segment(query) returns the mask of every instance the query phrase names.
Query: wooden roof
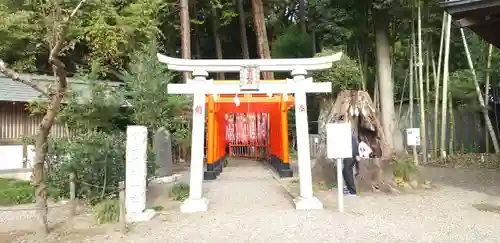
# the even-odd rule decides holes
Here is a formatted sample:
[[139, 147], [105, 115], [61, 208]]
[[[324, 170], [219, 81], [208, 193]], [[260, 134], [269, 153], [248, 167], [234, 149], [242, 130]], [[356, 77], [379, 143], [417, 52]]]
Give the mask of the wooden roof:
[[500, 22], [500, 0], [454, 0], [442, 2], [440, 4], [452, 17], [455, 23], [460, 27], [469, 28], [488, 42], [500, 48], [500, 36], [498, 33]]

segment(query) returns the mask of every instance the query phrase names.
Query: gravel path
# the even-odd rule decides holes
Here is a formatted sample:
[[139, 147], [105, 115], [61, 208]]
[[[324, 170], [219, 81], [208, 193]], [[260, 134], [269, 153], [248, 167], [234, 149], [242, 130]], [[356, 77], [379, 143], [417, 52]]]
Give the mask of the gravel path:
[[[205, 195], [210, 201], [209, 212], [196, 214], [183, 214], [176, 212], [160, 215], [150, 222], [135, 225], [132, 231], [122, 237], [119, 233], [113, 232], [103, 235], [82, 238], [73, 242], [187, 242], [191, 243], [200, 242], [250, 242], [254, 243], [283, 242], [388, 242], [500, 242], [498, 227], [500, 223], [500, 214], [478, 211], [472, 205], [476, 203], [500, 203], [498, 194], [478, 192], [468, 188], [450, 186], [443, 182], [439, 182], [439, 190], [422, 192], [404, 196], [366, 196], [346, 198], [346, 212], [342, 214], [336, 212], [335, 192], [328, 192], [320, 197], [325, 204], [325, 210], [307, 212], [294, 210], [289, 196], [273, 177], [271, 172], [265, 166], [242, 160], [233, 160], [216, 181], [204, 183]], [[65, 242], [72, 242], [66, 238]]]

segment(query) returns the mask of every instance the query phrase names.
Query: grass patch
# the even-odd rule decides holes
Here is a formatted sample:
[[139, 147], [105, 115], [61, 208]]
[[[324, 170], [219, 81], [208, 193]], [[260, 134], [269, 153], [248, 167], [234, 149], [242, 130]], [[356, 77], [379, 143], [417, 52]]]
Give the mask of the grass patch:
[[173, 200], [178, 201], [182, 201], [188, 198], [189, 194], [189, 185], [184, 183], [178, 183], [173, 186], [169, 194], [169, 195]]
[[290, 156], [291, 159], [295, 161], [298, 160], [298, 154], [296, 150], [290, 148], [289, 152]]
[[156, 206], [152, 206], [150, 209], [154, 210], [155, 212], [159, 212], [164, 210], [164, 207], [160, 205], [154, 205]]
[[400, 178], [404, 181], [410, 181], [413, 176], [419, 173], [419, 169], [413, 162], [411, 158], [404, 158], [402, 159], [394, 159], [391, 168], [395, 177], [399, 177]]
[[30, 182], [14, 179], [0, 178], [0, 206], [9, 206], [22, 204], [35, 203], [34, 189]]
[[113, 223], [115, 223], [119, 221], [120, 211], [120, 203], [118, 199], [108, 199], [110, 200], [105, 200], [97, 204], [93, 207], [93, 212], [94, 218], [98, 224]]

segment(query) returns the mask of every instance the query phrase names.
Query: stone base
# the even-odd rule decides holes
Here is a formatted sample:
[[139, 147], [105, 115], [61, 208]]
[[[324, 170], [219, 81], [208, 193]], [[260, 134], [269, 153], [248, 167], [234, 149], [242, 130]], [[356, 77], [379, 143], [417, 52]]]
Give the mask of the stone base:
[[215, 171], [205, 171], [204, 174], [204, 180], [215, 180], [217, 177], [217, 172]]
[[204, 173], [204, 180], [214, 180], [223, 172], [223, 168], [226, 160], [226, 156], [222, 156], [222, 157], [218, 159], [218, 160], [211, 164], [207, 164], [207, 167], [205, 172]]
[[295, 205], [295, 208], [298, 210], [318, 210], [323, 209], [323, 205], [321, 201], [317, 198], [313, 196], [308, 198], [298, 197], [293, 200]]
[[288, 170], [281, 170], [278, 172], [280, 177], [283, 178], [293, 177], [293, 171], [290, 169], [286, 169]]
[[151, 220], [156, 214], [156, 212], [155, 211], [151, 209], [148, 209], [140, 213], [127, 214], [127, 222], [142, 222]]
[[208, 205], [209, 201], [205, 198], [195, 199], [191, 199], [187, 198], [182, 204], [180, 208], [181, 212], [184, 213], [204, 212], [208, 211]]
[[268, 161], [267, 161], [269, 165], [274, 168], [274, 170], [278, 173], [281, 178], [288, 177], [293, 177], [293, 172], [290, 168], [290, 164], [289, 163], [285, 163], [278, 157], [274, 155], [271, 155]]
[[182, 174], [174, 174], [174, 175], [162, 177], [159, 177], [152, 180], [151, 183], [156, 184], [166, 184], [175, 182], [179, 181], [179, 180], [182, 176]]

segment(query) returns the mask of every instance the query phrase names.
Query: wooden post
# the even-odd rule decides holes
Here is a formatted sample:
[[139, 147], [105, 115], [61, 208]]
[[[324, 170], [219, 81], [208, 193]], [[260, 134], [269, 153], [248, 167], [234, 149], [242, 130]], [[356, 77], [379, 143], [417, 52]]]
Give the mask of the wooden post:
[[76, 184], [75, 186], [76, 180], [76, 176], [74, 172], [71, 172], [69, 176], [69, 180], [70, 182], [69, 186], [70, 190], [70, 217], [71, 219], [75, 217], [76, 213], [77, 204], [76, 199]]
[[126, 194], [125, 188], [125, 184], [122, 180], [122, 182], [119, 182], [119, 194], [120, 212], [119, 221], [121, 228], [122, 233], [126, 233], [127, 229], [126, 220], [126, 216], [125, 197], [125, 192]]

